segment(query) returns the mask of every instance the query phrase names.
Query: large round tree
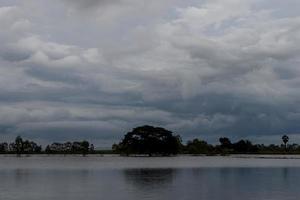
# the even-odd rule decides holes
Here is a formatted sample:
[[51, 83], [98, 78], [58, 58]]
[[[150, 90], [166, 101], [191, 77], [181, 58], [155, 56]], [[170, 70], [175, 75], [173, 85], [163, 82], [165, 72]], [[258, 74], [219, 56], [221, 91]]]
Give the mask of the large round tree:
[[174, 155], [179, 153], [180, 148], [181, 144], [179, 136], [174, 136], [171, 131], [165, 129], [160, 127], [155, 127], [147, 125], [135, 128], [130, 132], [125, 135], [123, 140], [117, 146], [119, 152], [127, 155], [132, 154], [146, 154], [150, 156], [155, 155]]

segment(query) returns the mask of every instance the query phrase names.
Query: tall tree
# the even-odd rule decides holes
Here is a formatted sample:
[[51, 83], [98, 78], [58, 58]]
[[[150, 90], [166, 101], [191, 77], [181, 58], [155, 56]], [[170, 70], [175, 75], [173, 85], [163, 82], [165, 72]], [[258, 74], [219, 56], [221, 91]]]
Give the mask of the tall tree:
[[188, 141], [186, 147], [187, 153], [192, 154], [207, 154], [213, 151], [213, 149], [212, 145], [210, 145], [205, 141], [197, 139], [195, 139], [191, 141]]
[[225, 137], [221, 137], [219, 140], [220, 144], [221, 144], [221, 148], [225, 148], [228, 149], [232, 148], [232, 144], [229, 138]]
[[287, 144], [289, 140], [289, 137], [287, 135], [283, 135], [282, 138], [282, 140], [285, 146], [285, 149], [287, 149]]
[[88, 141], [82, 141], [81, 144], [82, 153], [85, 157], [86, 153], [87, 155], [89, 151], [89, 147], [90, 145]]
[[15, 140], [15, 146], [17, 155], [21, 155], [21, 154], [23, 151], [23, 140], [21, 136], [17, 136]]
[[[181, 145], [180, 137], [173, 135], [171, 131], [165, 129], [160, 127], [155, 127], [147, 125], [135, 128], [130, 132], [125, 135], [124, 138], [119, 144], [117, 149], [122, 153], [129, 155], [130, 154], [147, 154], [151, 156], [155, 154], [164, 155], [168, 155], [180, 153], [179, 152]], [[115, 144], [114, 146], [115, 150], [116, 148]]]

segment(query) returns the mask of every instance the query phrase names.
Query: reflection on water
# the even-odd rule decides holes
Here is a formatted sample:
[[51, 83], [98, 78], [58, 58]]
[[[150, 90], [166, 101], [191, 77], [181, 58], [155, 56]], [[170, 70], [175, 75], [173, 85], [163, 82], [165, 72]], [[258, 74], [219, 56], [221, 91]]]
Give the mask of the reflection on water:
[[[93, 167], [84, 164], [86, 160], [82, 159], [81, 168], [72, 168], [65, 165], [74, 165], [73, 161], [64, 160], [64, 165], [54, 167], [50, 164], [57, 161], [53, 160], [45, 160], [44, 164], [53, 167], [40, 168], [33, 164], [24, 163], [27, 167], [20, 166], [10, 169], [4, 166], [3, 162], [0, 165], [0, 199], [11, 200], [82, 200], [97, 200], [95, 199], [115, 200], [119, 199], [126, 200], [136, 200], [151, 199], [155, 200], [172, 199], [195, 200], [193, 199], [210, 200], [283, 200], [299, 200], [300, 192], [298, 188], [300, 184], [300, 167], [235, 167], [198, 167], [170, 168], [168, 163], [165, 165], [169, 167], [151, 168], [139, 167], [139, 165], [134, 168], [120, 167], [116, 169], [109, 169], [98, 166], [106, 163], [98, 164]], [[162, 167], [164, 161], [160, 159], [158, 164]], [[153, 162], [157, 162], [154, 158]], [[15, 161], [20, 163], [20, 160]]]
[[136, 186], [140, 189], [144, 189], [148, 190], [149, 189], [153, 189], [153, 186], [160, 188], [164, 187], [171, 183], [175, 174], [176, 169], [124, 169], [123, 172], [125, 178], [127, 182]]
[[175, 169], [126, 169], [122, 170], [125, 179], [124, 183], [124, 185], [125, 183], [131, 192], [131, 193], [136, 195], [136, 199], [160, 199], [162, 194], [166, 191], [171, 191], [172, 189], [172, 183], [177, 170]]
[[123, 170], [126, 185], [127, 183], [133, 193], [135, 193], [136, 199], [184, 199], [188, 200], [192, 199], [217, 200], [233, 200], [242, 198], [245, 200], [270, 199], [274, 200], [285, 199], [296, 199], [300, 195], [297, 184], [300, 183], [300, 169], [296, 168], [210, 168], [190, 168], [188, 169], [137, 169]]

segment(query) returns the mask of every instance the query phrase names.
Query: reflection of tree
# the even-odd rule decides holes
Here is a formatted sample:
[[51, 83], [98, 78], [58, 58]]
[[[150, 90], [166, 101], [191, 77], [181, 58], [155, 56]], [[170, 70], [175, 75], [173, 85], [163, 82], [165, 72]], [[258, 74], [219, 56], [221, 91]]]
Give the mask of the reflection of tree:
[[282, 175], [284, 176], [282, 176], [285, 181], [288, 180], [289, 176], [289, 168], [285, 167], [286, 168], [282, 168]]
[[163, 188], [168, 186], [172, 181], [176, 170], [174, 169], [126, 169], [122, 171], [127, 182], [130, 183], [138, 189], [143, 189], [148, 190], [160, 188], [163, 189]]

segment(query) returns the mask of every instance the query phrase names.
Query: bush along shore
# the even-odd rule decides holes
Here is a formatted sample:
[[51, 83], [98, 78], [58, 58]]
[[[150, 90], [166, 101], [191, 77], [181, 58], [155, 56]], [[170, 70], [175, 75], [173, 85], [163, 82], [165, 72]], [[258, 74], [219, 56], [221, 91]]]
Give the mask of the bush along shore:
[[19, 156], [23, 154], [79, 154], [83, 155], [92, 154], [118, 154], [126, 156], [140, 155], [147, 156], [170, 156], [180, 154], [205, 155], [219, 155], [242, 154], [300, 154], [300, 146], [297, 144], [289, 144], [289, 138], [286, 134], [279, 138], [283, 142], [280, 144], [272, 144], [268, 145], [260, 144], [254, 144], [248, 140], [240, 140], [236, 142], [232, 142], [228, 137], [220, 137], [217, 145], [208, 144], [206, 141], [196, 138], [187, 142], [184, 145], [180, 136], [181, 135], [175, 135], [170, 131], [160, 127], [146, 126], [137, 127], [127, 133], [119, 143], [113, 144], [111, 150], [96, 150], [93, 144], [91, 144], [87, 141], [79, 141], [59, 143], [56, 142], [48, 145], [44, 148], [33, 141], [25, 140], [20, 136], [17, 136], [14, 142], [10, 143], [0, 143], [0, 154], [15, 154]]

